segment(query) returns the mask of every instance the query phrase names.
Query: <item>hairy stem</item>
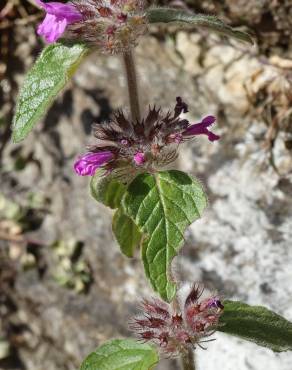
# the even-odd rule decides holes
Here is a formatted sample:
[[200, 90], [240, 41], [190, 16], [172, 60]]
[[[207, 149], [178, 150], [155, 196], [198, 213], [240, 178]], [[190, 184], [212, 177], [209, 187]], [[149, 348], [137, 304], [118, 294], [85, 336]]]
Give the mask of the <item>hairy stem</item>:
[[133, 55], [131, 51], [127, 51], [129, 52], [125, 52], [123, 56], [124, 60], [125, 68], [127, 79], [129, 99], [131, 113], [132, 119], [134, 122], [141, 119], [140, 108], [139, 97], [139, 93], [138, 89], [136, 69], [134, 60]]
[[[191, 349], [187, 349], [189, 350], [181, 354], [181, 366], [182, 370], [196, 370], [195, 366], [194, 351]], [[175, 297], [172, 302], [172, 305], [174, 312], [179, 312], [179, 308], [180, 306], [179, 301], [177, 297]]]
[[187, 353], [182, 354], [181, 358], [181, 362], [182, 368], [184, 370], [195, 370], [194, 352], [190, 349], [186, 352]]

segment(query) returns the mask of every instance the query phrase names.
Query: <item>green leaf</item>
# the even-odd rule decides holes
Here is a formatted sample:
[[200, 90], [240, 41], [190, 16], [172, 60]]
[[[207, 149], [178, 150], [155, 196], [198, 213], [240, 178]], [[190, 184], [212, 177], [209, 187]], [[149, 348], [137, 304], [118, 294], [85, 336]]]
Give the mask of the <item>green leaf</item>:
[[224, 311], [220, 319], [219, 331], [239, 337], [257, 344], [271, 349], [276, 352], [280, 352], [292, 350], [292, 323], [286, 320], [286, 319], [262, 306], [253, 306], [237, 301], [224, 301]]
[[171, 301], [175, 295], [176, 287], [171, 278], [170, 273], [170, 266], [172, 259], [176, 256], [184, 241], [184, 232], [187, 226], [200, 217], [207, 204], [206, 196], [201, 185], [197, 180], [182, 172], [174, 170], [150, 174], [142, 174], [136, 177], [129, 186], [122, 200], [122, 206], [125, 212], [136, 224], [139, 228], [141, 233], [147, 234], [142, 243], [142, 257], [146, 275], [149, 279], [154, 290], [158, 292], [163, 299]]
[[115, 339], [104, 344], [98, 348], [87, 357], [81, 365], [80, 370], [148, 370], [153, 369], [156, 364], [158, 363], [159, 359], [157, 352], [153, 347], [147, 344], [139, 343], [131, 339]]
[[44, 49], [35, 63], [31, 70], [26, 77], [24, 83], [20, 92], [13, 122], [13, 141], [18, 142], [24, 139], [48, 109], [56, 96], [66, 84], [77, 68], [88, 50], [83, 44], [77, 44], [68, 46], [58, 43], [48, 46]]
[[122, 253], [128, 257], [133, 257], [136, 248], [139, 244], [141, 239], [141, 234], [138, 228], [134, 222], [125, 214], [121, 208], [116, 211], [116, 212], [113, 218], [113, 222], [112, 226], [114, 234], [120, 246]]
[[101, 171], [97, 171], [95, 175], [92, 178], [90, 182], [90, 188], [91, 194], [95, 200], [102, 203], [110, 208], [115, 209], [119, 207], [121, 200], [122, 196], [123, 196], [126, 189], [126, 186], [120, 182], [114, 179], [109, 175], [104, 177], [104, 170]]
[[195, 26], [209, 29], [216, 32], [248, 43], [253, 44], [253, 40], [249, 34], [241, 31], [236, 30], [231, 27], [216, 17], [208, 15], [200, 14], [194, 14], [181, 10], [162, 7], [164, 8], [149, 8], [146, 13], [150, 23], [177, 23], [190, 26]]

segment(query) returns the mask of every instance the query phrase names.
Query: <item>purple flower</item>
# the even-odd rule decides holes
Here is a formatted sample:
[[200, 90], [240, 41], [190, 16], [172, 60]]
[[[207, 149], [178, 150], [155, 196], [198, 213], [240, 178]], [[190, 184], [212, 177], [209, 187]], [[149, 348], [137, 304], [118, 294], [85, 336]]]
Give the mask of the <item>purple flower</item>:
[[113, 159], [114, 156], [112, 152], [108, 151], [103, 151], [105, 152], [89, 152], [79, 157], [79, 159], [75, 162], [74, 167], [75, 171], [78, 175], [85, 176], [93, 176], [98, 168], [99, 168], [108, 162]]
[[140, 166], [144, 164], [146, 160], [145, 158], [145, 154], [141, 152], [137, 152], [134, 156], [134, 161], [136, 164], [136, 165]]
[[209, 131], [208, 127], [212, 125], [216, 120], [217, 119], [213, 116], [206, 116], [200, 123], [194, 124], [193, 124], [186, 129], [182, 134], [184, 135], [182, 136], [194, 136], [203, 134], [208, 136], [209, 141], [213, 142], [214, 141], [219, 140], [220, 136], [217, 135], [210, 131]]
[[44, 20], [38, 27], [37, 31], [38, 35], [43, 35], [47, 43], [52, 43], [59, 39], [65, 31], [67, 25], [80, 21], [82, 19], [82, 15], [77, 10], [73, 4], [67, 3], [54, 2], [46, 3], [40, 0], [35, 0], [47, 13]]

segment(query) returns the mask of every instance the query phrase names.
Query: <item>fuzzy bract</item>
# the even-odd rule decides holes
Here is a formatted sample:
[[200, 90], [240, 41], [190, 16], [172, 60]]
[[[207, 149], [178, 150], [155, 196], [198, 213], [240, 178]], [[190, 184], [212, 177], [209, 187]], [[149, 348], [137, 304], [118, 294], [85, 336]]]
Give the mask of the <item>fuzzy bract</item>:
[[224, 308], [220, 300], [217, 296], [213, 296], [200, 300], [203, 290], [200, 285], [195, 284], [184, 301], [177, 310], [170, 305], [158, 299], [144, 300], [142, 304], [142, 314], [133, 318], [130, 323], [130, 327], [141, 340], [146, 341], [151, 341], [160, 347], [162, 351], [169, 356], [176, 356], [186, 351], [190, 348], [195, 348], [198, 344], [201, 348], [203, 343], [209, 340], [208, 339], [215, 331]]
[[139, 38], [147, 31], [147, 25], [143, 0], [72, 0], [66, 3], [56, 2], [45, 2], [41, 0], [35, 0], [47, 13], [45, 18], [38, 28], [37, 33], [43, 36], [48, 43], [53, 43], [61, 37], [67, 39], [85, 43], [89, 46], [99, 49], [101, 52], [111, 54], [126, 52], [137, 45]]
[[[209, 130], [209, 126], [214, 123], [216, 117], [208, 116], [199, 123], [193, 124], [180, 115], [188, 111], [187, 104], [178, 96], [173, 112], [164, 113], [160, 108], [150, 107], [145, 117], [140, 121], [134, 121], [129, 118], [121, 111], [117, 112], [109, 122], [103, 122], [94, 125], [93, 132], [96, 139], [95, 143], [88, 148], [91, 153], [97, 153], [105, 151], [109, 151], [113, 156], [111, 160], [104, 162], [103, 167], [114, 176], [118, 174], [122, 182], [129, 172], [133, 173], [138, 172], [154, 172], [161, 169], [172, 162], [177, 158], [180, 144], [202, 134], [207, 134], [210, 141], [218, 140], [219, 136], [214, 134]], [[86, 172], [87, 175], [93, 172]]]

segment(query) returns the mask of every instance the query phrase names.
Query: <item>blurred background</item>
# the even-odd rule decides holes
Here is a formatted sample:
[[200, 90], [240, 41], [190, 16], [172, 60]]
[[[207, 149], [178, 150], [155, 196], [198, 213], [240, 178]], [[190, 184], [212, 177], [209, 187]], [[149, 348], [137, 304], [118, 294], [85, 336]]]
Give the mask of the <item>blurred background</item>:
[[[145, 278], [139, 257], [129, 260], [122, 256], [111, 232], [111, 211], [93, 201], [88, 192], [89, 179], [76, 176], [72, 169], [73, 160], [91, 141], [91, 123], [107, 120], [115, 109], [127, 107], [126, 88], [121, 59], [116, 56], [91, 55], [52, 106], [46, 116], [26, 140], [16, 145], [10, 142], [10, 129], [17, 93], [25, 75], [43, 46], [34, 29], [44, 15], [29, 1], [1, 0], [0, 37], [0, 265], [0, 369], [19, 370], [74, 370], [89, 352], [109, 338], [129, 336], [127, 321], [137, 310], [138, 300], [152, 292]], [[136, 51], [143, 107], [154, 103], [166, 109], [172, 108], [178, 95], [188, 102], [190, 110], [189, 118], [196, 121], [204, 115], [213, 114], [219, 118], [214, 131], [221, 135], [221, 141], [211, 144], [204, 136], [184, 146], [176, 166], [197, 176], [206, 187], [210, 204], [202, 219], [193, 224], [186, 234], [186, 245], [173, 265], [178, 279], [182, 281], [203, 281], [208, 289], [217, 291], [225, 297], [267, 306], [292, 320], [292, 104], [292, 0], [230, 0], [194, 1], [174, 1], [171, 5], [188, 7], [194, 11], [215, 14], [233, 26], [249, 27], [258, 45], [251, 47], [194, 29], [182, 31], [175, 28], [151, 27], [150, 34], [144, 37]], [[221, 334], [216, 334], [217, 341], [209, 344], [207, 351], [197, 349], [198, 370], [211, 370], [219, 368], [226, 370], [291, 370], [292, 354], [276, 354], [255, 345]], [[178, 369], [175, 361], [163, 361], [158, 369]]]

